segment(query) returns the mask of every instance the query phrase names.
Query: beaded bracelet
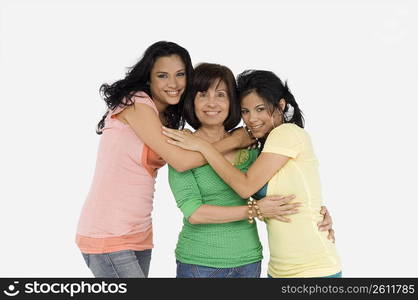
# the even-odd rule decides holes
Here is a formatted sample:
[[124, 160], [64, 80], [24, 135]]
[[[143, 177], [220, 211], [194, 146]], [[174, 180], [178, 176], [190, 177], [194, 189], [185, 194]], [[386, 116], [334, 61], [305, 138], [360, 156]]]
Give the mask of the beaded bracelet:
[[263, 222], [264, 218], [260, 210], [258, 205], [257, 204], [256, 200], [253, 200], [253, 205], [256, 211], [257, 217], [261, 222], [262, 220]]
[[249, 223], [253, 223], [254, 219], [253, 212], [253, 207], [255, 210], [257, 215], [255, 216], [261, 221], [265, 220], [260, 210], [258, 204], [257, 206], [257, 201], [253, 199], [249, 199], [247, 203], [249, 208], [248, 213], [249, 213], [248, 220]]
[[249, 199], [247, 203], [248, 205], [249, 210], [248, 211], [249, 215], [248, 216], [248, 221], [250, 224], [253, 223], [254, 220], [252, 219], [254, 218], [253, 215], [253, 200]]

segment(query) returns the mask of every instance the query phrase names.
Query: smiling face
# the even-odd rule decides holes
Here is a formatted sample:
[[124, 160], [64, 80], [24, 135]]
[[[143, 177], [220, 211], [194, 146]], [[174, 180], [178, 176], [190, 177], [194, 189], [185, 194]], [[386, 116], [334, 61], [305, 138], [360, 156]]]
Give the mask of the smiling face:
[[150, 85], [151, 95], [159, 111], [163, 111], [169, 105], [173, 105], [178, 104], [186, 86], [186, 73], [185, 66], [179, 55], [172, 55], [170, 56], [160, 57], [155, 62], [150, 74]]
[[[267, 136], [272, 129], [278, 126], [282, 123], [281, 113], [276, 108], [272, 115], [268, 106], [263, 99], [255, 92], [251, 92], [242, 98], [241, 103], [241, 115], [244, 122], [248, 126], [255, 138], [262, 138]], [[282, 112], [285, 104], [283, 98], [280, 102], [279, 101]]]
[[208, 89], [207, 91], [197, 92], [195, 97], [194, 104], [195, 113], [197, 118], [200, 122], [202, 127], [207, 126], [223, 126], [223, 124], [227, 118], [229, 113], [230, 100], [228, 94], [227, 86], [224, 82], [217, 79], [213, 83]]

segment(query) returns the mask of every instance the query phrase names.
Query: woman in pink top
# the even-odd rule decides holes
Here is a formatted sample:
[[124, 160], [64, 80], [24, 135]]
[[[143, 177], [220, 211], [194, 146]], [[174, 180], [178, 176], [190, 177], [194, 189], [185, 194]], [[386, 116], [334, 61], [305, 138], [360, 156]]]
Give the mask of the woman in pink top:
[[[151, 215], [155, 181], [157, 170], [167, 162], [179, 172], [203, 165], [207, 161], [198, 153], [180, 149], [166, 143], [166, 138], [162, 134], [162, 125], [172, 128], [182, 128], [184, 124], [182, 116], [183, 102], [189, 93], [189, 84], [193, 75], [193, 67], [187, 50], [172, 42], [159, 41], [150, 46], [138, 63], [131, 68], [124, 78], [110, 85], [104, 84], [99, 88], [109, 109], [98, 124], [97, 133], [101, 135], [93, 181], [89, 193], [82, 209], [77, 230], [76, 242], [82, 253], [87, 265], [91, 270], [95, 277], [147, 277], [153, 245]], [[253, 142], [241, 128], [235, 131], [231, 136], [217, 143], [215, 147], [223, 153], [248, 146]]]

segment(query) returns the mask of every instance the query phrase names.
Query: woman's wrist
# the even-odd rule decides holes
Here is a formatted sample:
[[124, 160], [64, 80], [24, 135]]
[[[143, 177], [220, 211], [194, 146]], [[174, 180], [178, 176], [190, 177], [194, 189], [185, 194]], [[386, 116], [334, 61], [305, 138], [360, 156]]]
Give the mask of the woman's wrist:
[[247, 127], [240, 127], [232, 132], [231, 137], [232, 138], [234, 138], [234, 142], [237, 149], [247, 148], [247, 147], [252, 145], [257, 141]]
[[255, 214], [253, 204], [253, 202], [250, 198], [250, 201], [249, 199], [247, 203], [248, 205], [248, 221], [251, 225], [254, 221], [254, 218]]
[[255, 210], [255, 216], [261, 221], [265, 220], [264, 219], [263, 215], [261, 211], [261, 210], [258, 205], [257, 200], [253, 200], [253, 206]]
[[233, 143], [235, 149], [239, 149], [242, 148], [242, 138], [238, 135], [231, 135], [230, 138], [232, 139]]
[[252, 199], [251, 199], [247, 201], [248, 207], [248, 221], [249, 223], [253, 223], [254, 219], [257, 218], [261, 221], [265, 220], [258, 205], [256, 200]]
[[209, 155], [211, 151], [215, 151], [218, 152], [214, 146], [210, 143], [205, 140], [201, 139], [201, 140], [198, 144], [198, 150], [203, 156], [207, 157], [208, 153]]

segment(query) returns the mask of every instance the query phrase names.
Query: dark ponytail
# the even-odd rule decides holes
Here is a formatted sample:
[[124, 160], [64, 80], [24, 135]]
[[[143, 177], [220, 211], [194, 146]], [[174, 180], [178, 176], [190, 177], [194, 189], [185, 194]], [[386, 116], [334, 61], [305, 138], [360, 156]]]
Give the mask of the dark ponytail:
[[284, 94], [283, 98], [285, 99], [286, 103], [286, 105], [284, 109], [283, 114], [285, 116], [289, 113], [290, 105], [293, 107], [293, 113], [291, 117], [289, 119], [285, 117], [284, 119], [284, 123], [293, 123], [297, 125], [302, 128], [304, 128], [304, 119], [303, 114], [298, 105], [292, 93], [291, 93], [286, 81], [284, 85]]

